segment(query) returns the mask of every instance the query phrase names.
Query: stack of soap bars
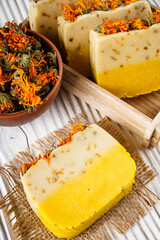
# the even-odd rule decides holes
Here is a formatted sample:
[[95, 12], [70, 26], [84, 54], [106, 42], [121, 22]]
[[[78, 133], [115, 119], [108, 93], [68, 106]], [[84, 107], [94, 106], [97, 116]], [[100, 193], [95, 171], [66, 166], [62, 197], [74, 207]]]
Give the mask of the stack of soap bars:
[[31, 3], [30, 12], [30, 24], [32, 28], [46, 35], [60, 47], [63, 59], [67, 64], [82, 74], [87, 77], [92, 77], [102, 87], [121, 98], [128, 97], [134, 97], [142, 94], [146, 94], [160, 89], [160, 70], [159, 66], [160, 58], [160, 49], [159, 45], [160, 39], [160, 11], [152, 12], [149, 3], [145, 0], [83, 0], [67, 2], [61, 2], [62, 8], [56, 0], [35, 1]]
[[63, 16], [58, 17], [58, 30], [60, 43], [62, 50], [62, 55], [64, 55], [68, 65], [87, 77], [91, 75], [90, 61], [89, 46], [89, 36], [90, 30], [94, 30], [97, 26], [106, 20], [110, 19], [115, 20], [119, 20], [125, 17], [125, 20], [129, 20], [133, 18], [136, 18], [148, 16], [151, 14], [150, 4], [146, 1], [122, 1], [123, 5], [119, 6], [118, 1], [104, 1], [98, 0], [88, 1], [84, 1], [82, 6], [82, 2], [81, 0], [75, 3], [75, 7], [72, 7], [67, 4], [63, 5]]

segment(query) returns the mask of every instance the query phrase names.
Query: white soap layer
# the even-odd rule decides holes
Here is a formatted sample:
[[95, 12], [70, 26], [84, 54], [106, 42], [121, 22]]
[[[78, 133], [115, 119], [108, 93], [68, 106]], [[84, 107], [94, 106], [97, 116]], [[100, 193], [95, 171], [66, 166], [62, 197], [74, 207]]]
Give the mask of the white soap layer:
[[106, 71], [123, 66], [143, 62], [147, 60], [160, 57], [160, 24], [155, 24], [147, 29], [130, 31], [131, 32], [123, 32], [115, 34], [108, 35], [104, 35], [99, 33], [95, 31], [90, 31], [90, 50], [91, 64], [93, 68], [97, 70], [97, 72], [101, 72]]
[[51, 192], [62, 184], [68, 179], [72, 179], [81, 174], [87, 169], [90, 164], [90, 161], [94, 159], [98, 159], [100, 155], [101, 155], [108, 150], [113, 146], [118, 143], [115, 139], [104, 130], [95, 124], [94, 124], [89, 127], [83, 131], [76, 133], [73, 137], [72, 141], [52, 151], [50, 159], [50, 163], [43, 159], [39, 161], [36, 165], [32, 166], [22, 178], [22, 182], [27, 196], [30, 202], [34, 201], [38, 202], [42, 200]]

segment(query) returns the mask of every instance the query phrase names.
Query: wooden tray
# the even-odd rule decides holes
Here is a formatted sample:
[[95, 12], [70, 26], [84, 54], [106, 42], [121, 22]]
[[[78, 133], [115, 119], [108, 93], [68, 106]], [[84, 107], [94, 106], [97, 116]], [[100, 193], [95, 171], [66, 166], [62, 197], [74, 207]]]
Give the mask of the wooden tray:
[[[127, 128], [141, 137], [143, 146], [147, 148], [150, 144], [155, 147], [158, 143], [160, 138], [160, 102], [160, 91], [155, 92], [137, 97], [132, 98], [128, 99], [120, 99], [115, 96], [99, 86], [95, 83], [85, 77], [74, 70], [70, 67], [64, 64], [64, 69], [62, 87], [90, 105], [115, 121], [119, 123]], [[29, 28], [28, 18], [22, 23]], [[152, 5], [151, 6], [153, 11], [157, 9]]]

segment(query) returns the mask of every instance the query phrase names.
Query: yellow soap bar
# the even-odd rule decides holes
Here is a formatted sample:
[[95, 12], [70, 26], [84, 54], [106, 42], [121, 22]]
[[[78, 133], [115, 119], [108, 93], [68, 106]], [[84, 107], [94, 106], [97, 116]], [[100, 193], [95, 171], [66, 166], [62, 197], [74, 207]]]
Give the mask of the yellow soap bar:
[[28, 201], [35, 212], [48, 229], [59, 238], [71, 238], [78, 235], [86, 229], [98, 219], [117, 204], [119, 201], [131, 191], [135, 176], [136, 167], [134, 161], [122, 146], [110, 135], [105, 130], [94, 124], [88, 127], [84, 130], [77, 133], [72, 137], [72, 141], [52, 151], [49, 162], [44, 159], [42, 159], [35, 165], [30, 168], [22, 177], [22, 182]]
[[29, 16], [30, 28], [33, 30], [38, 32], [39, 33], [40, 33], [48, 38], [57, 46], [59, 45], [58, 39], [57, 22], [57, 17], [61, 15], [62, 13], [62, 4], [67, 3], [72, 5], [77, 0], [40, 0], [36, 2], [34, 1], [30, 1]]
[[91, 76], [90, 60], [89, 51], [89, 34], [90, 30], [95, 30], [96, 26], [108, 19], [117, 20], [125, 18], [129, 20], [129, 19], [149, 16], [151, 13], [151, 9], [149, 3], [146, 1], [138, 1], [125, 6], [123, 5], [113, 10], [98, 11], [94, 11], [87, 14], [77, 16], [76, 20], [72, 22], [67, 20], [62, 16], [58, 17], [58, 32], [60, 43], [62, 49], [62, 53], [68, 65], [80, 73], [87, 77]]
[[90, 56], [93, 76], [97, 83], [102, 87], [114, 94], [118, 97], [134, 97], [142, 94], [146, 94], [151, 92], [160, 89], [160, 45], [159, 47], [160, 39], [160, 23], [153, 25], [146, 29], [139, 30], [135, 30], [128, 32], [121, 32], [113, 34], [105, 35], [96, 31], [90, 31]]

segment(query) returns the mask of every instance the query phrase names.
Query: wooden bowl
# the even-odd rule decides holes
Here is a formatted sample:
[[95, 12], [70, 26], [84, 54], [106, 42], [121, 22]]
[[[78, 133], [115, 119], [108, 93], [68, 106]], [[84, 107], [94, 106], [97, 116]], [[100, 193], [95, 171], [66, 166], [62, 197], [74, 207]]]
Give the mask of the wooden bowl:
[[37, 37], [41, 39], [41, 41], [43, 49], [48, 49], [46, 50], [50, 51], [54, 49], [57, 55], [58, 66], [60, 79], [59, 80], [54, 86], [50, 92], [45, 98], [43, 103], [36, 108], [36, 110], [31, 110], [31, 112], [28, 112], [28, 110], [24, 110], [17, 112], [12, 113], [8, 113], [0, 114], [0, 126], [16, 126], [24, 124], [33, 120], [38, 117], [47, 110], [56, 97], [59, 91], [61, 84], [62, 81], [63, 65], [61, 56], [58, 50], [52, 42], [42, 35], [38, 33], [31, 30], [27, 30], [27, 34], [31, 36]]

